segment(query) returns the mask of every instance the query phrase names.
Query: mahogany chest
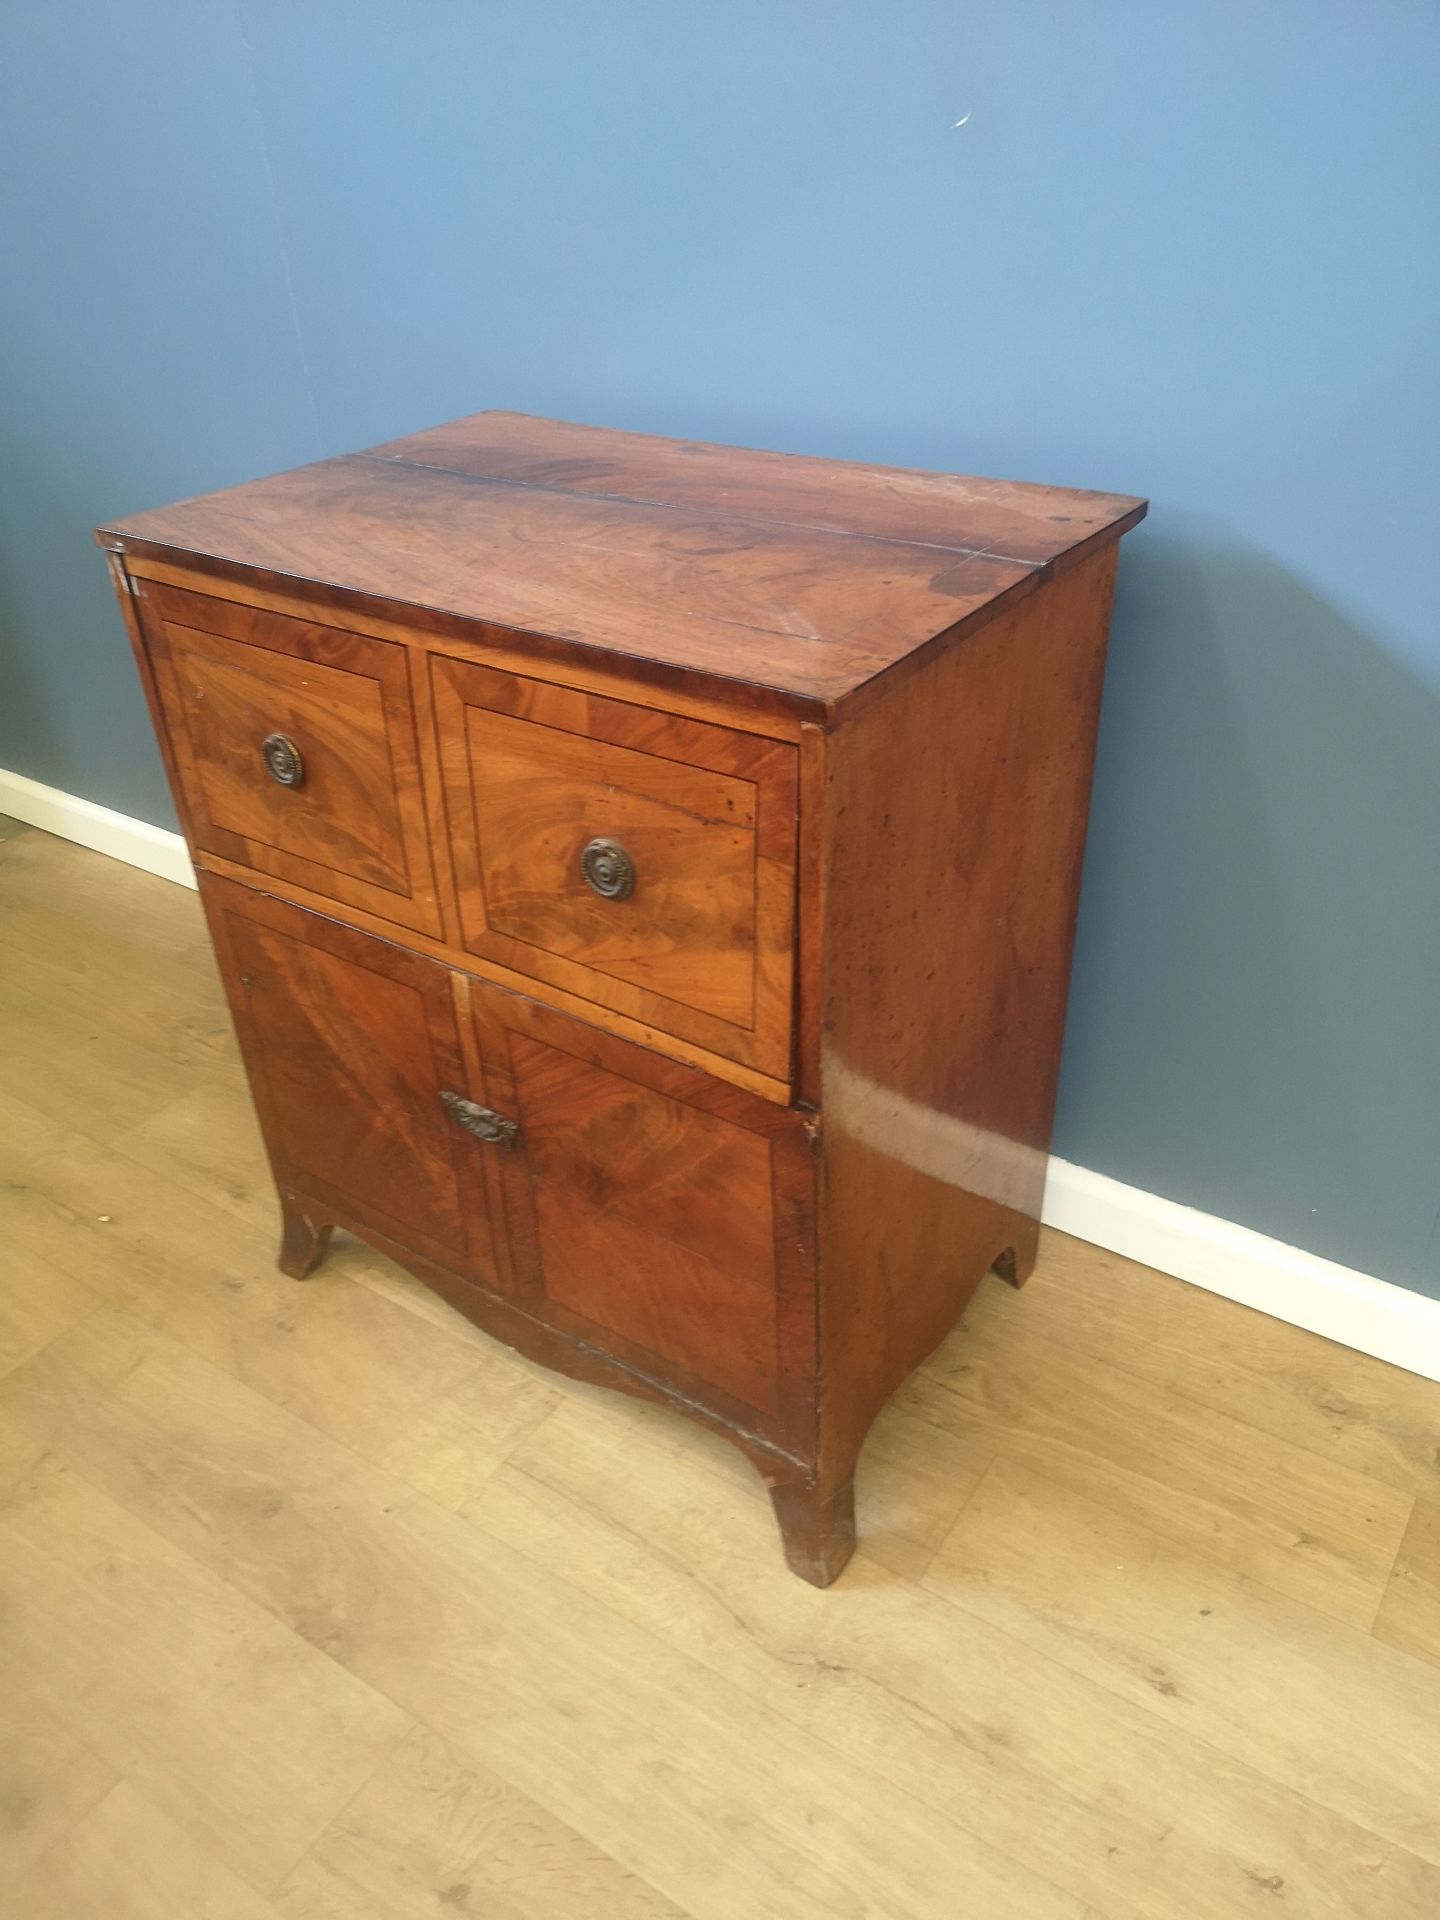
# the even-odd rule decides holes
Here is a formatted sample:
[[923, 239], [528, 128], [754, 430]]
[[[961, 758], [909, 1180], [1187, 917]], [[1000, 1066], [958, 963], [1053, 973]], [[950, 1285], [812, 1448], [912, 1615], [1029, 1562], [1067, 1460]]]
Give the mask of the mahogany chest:
[[122, 521], [101, 531], [195, 866], [281, 1199], [283, 1270], [306, 1276], [338, 1224], [400, 1261], [495, 1336], [561, 1371], [665, 1402], [744, 1448], [770, 1486], [790, 1566], [817, 1585], [833, 1580], [854, 1547], [852, 1476], [867, 1429], [889, 1394], [946, 1333], [987, 1268], [1020, 1282], [1031, 1268], [1052, 1115], [1117, 541], [1145, 512], [1138, 499], [760, 453], [486, 412], [409, 438]]

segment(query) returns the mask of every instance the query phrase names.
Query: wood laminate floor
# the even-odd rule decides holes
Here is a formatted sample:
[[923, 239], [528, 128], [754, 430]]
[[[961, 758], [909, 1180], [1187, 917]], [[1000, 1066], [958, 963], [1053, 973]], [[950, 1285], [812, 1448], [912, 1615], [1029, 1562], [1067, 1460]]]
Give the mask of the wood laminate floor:
[[1427, 1920], [1440, 1916], [1440, 1388], [1054, 1234], [1024, 1294], [988, 1280], [960, 1329], [883, 1416], [861, 1464], [862, 1549], [838, 1585], [822, 1595], [785, 1573], [760, 1481], [723, 1443], [661, 1411], [549, 1378], [489, 1341], [394, 1268], [350, 1240], [302, 1287], [275, 1271], [273, 1199], [194, 896], [32, 830], [5, 827], [0, 842], [0, 1881], [11, 1920], [611, 1920], [1236, 1920], [1236, 1916]]

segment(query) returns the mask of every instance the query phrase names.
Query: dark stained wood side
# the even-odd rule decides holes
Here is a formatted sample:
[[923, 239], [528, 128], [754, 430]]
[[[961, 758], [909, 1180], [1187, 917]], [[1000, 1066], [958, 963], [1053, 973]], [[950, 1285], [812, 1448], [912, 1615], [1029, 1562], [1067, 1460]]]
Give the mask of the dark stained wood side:
[[1018, 1283], [1032, 1263], [1057, 1081], [1115, 558], [1111, 545], [875, 701], [828, 742], [820, 1099], [822, 1118], [821, 1252], [822, 1488], [845, 1484], [874, 1412], [948, 1330], [986, 1269], [1003, 1258]]
[[819, 1103], [822, 1005], [821, 994], [826, 902], [826, 794], [828, 739], [823, 729], [809, 725], [803, 729], [799, 745], [800, 799], [796, 925], [794, 1099], [814, 1109]]
[[292, 1192], [282, 1192], [280, 1196], [282, 1215], [282, 1233], [278, 1264], [281, 1271], [291, 1278], [304, 1279], [323, 1261], [329, 1248], [334, 1224], [333, 1220], [312, 1218], [309, 1206]]
[[724, 513], [776, 524], [994, 554], [1040, 566], [1075, 557], [1097, 534], [1114, 538], [1143, 515], [1143, 502], [1129, 496], [749, 449], [607, 429], [501, 411], [476, 414], [368, 449], [371, 456], [439, 467], [514, 484]]
[[825, 1484], [813, 1470], [797, 1473], [767, 1471], [767, 1463], [757, 1461], [768, 1483], [788, 1567], [812, 1585], [824, 1588], [836, 1579], [852, 1556], [856, 1543], [855, 1497], [852, 1479]]

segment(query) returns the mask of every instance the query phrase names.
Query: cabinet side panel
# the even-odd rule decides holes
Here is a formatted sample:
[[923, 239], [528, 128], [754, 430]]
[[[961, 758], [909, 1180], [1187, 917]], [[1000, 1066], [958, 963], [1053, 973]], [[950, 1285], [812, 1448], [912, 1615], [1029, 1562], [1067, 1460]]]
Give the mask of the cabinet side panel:
[[835, 729], [827, 757], [821, 1064], [822, 1166], [821, 1262], [822, 1451], [843, 1474], [878, 1406], [948, 1330], [984, 1271], [1012, 1249], [1021, 1278], [1032, 1256], [1053, 1115], [1116, 553], [1113, 543], [930, 661]]

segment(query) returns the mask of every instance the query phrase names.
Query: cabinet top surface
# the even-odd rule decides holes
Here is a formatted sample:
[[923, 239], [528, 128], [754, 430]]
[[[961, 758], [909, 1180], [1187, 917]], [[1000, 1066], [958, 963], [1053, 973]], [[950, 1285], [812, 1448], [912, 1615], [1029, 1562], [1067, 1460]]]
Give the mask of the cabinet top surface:
[[801, 707], [827, 707], [942, 633], [1027, 589], [1092, 543], [1116, 538], [1144, 515], [1145, 502], [1127, 496], [889, 468], [640, 435], [501, 412], [484, 412], [374, 447], [107, 524], [96, 537], [128, 552], [238, 566], [360, 598], [484, 622], [645, 663], [651, 672], [770, 688]]

